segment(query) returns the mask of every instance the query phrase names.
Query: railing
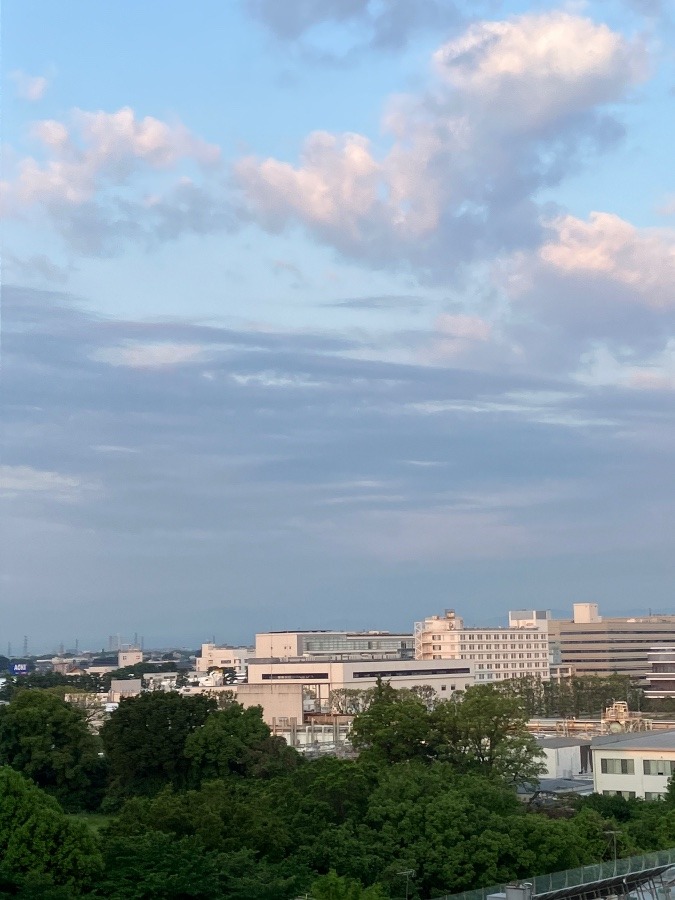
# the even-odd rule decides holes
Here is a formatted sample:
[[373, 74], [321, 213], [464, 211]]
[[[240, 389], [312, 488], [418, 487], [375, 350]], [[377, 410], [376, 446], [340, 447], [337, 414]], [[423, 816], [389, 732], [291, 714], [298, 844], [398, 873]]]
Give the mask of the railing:
[[[522, 881], [532, 885], [532, 898], [554, 891], [592, 883], [607, 879], [635, 874], [665, 865], [675, 865], [675, 847], [662, 851], [605, 862], [538, 876], [523, 878]], [[435, 900], [485, 900], [489, 895], [505, 893], [507, 884], [502, 884], [466, 892], [444, 895]]]

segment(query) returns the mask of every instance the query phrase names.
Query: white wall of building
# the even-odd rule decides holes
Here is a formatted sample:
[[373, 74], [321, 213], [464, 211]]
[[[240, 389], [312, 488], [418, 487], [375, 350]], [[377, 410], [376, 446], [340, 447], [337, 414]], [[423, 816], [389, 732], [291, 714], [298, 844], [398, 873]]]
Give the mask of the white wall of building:
[[594, 788], [597, 793], [608, 794], [620, 794], [626, 797], [654, 800], [665, 794], [671, 774], [675, 773], [675, 731], [653, 732], [638, 737], [626, 735], [623, 740], [602, 740], [593, 745], [593, 762]]

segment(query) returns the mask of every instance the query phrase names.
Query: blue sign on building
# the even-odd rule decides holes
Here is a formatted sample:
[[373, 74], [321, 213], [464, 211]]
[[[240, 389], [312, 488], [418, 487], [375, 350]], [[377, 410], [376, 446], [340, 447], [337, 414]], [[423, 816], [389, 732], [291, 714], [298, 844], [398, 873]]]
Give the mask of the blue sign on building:
[[15, 676], [22, 675], [27, 675], [29, 671], [29, 663], [13, 663], [10, 668], [11, 674]]

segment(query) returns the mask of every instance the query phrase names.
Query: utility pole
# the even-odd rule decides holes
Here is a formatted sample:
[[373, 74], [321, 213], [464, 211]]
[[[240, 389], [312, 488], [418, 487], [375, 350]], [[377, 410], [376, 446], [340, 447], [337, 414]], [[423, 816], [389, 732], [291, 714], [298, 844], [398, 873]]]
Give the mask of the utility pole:
[[410, 879], [415, 877], [415, 870], [403, 870], [405, 871], [398, 872], [397, 875], [402, 877], [405, 876], [406, 880], [405, 900], [408, 900], [409, 896], [409, 885]]

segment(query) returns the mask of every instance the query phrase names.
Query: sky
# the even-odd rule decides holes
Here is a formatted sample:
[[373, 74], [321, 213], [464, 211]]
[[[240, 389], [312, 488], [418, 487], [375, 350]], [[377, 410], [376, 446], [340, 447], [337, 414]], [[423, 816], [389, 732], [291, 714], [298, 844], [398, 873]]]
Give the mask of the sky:
[[91, 3], [86, 0], [8, 0], [2, 11], [2, 419], [0, 475], [0, 652], [73, 646], [101, 648], [111, 635], [142, 635], [146, 646], [249, 642], [256, 630], [321, 628], [409, 630], [418, 619], [453, 607], [469, 624], [501, 624], [508, 609], [537, 607], [569, 616], [573, 602], [598, 602], [606, 616], [673, 611], [675, 564], [675, 119], [675, 23], [670, 0], [227, 0]]

